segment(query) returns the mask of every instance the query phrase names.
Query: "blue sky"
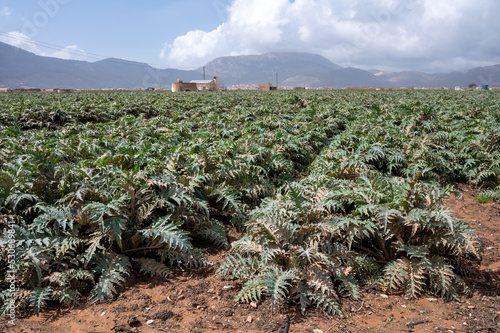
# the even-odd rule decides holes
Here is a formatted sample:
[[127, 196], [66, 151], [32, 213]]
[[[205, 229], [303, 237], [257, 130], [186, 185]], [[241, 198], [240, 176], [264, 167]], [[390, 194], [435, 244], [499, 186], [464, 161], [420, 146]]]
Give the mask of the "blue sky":
[[196, 68], [219, 56], [288, 51], [317, 53], [344, 67], [376, 68], [384, 70], [421, 70], [429, 73], [490, 65], [500, 63], [500, 1], [495, 0], [306, 0], [151, 0], [144, 2], [125, 0], [0, 0], [0, 40], [41, 55], [80, 60], [93, 61], [106, 57], [113, 57], [149, 63], [154, 66], [187, 69]]

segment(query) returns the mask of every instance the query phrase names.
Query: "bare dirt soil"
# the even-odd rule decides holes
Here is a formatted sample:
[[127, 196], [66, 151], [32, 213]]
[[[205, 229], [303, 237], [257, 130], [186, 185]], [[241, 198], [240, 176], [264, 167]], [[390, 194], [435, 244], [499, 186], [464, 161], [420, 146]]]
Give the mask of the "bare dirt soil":
[[[31, 314], [17, 320], [14, 327], [0, 319], [0, 332], [46, 333], [53, 332], [97, 333], [112, 332], [210, 332], [214, 331], [235, 332], [284, 332], [287, 314], [290, 319], [290, 332], [324, 333], [329, 332], [500, 332], [500, 203], [478, 203], [475, 197], [478, 192], [466, 186], [458, 185], [465, 199], [458, 201], [451, 197], [446, 203], [455, 215], [476, 228], [482, 243], [482, 261], [480, 266], [472, 267], [464, 278], [470, 289], [470, 294], [462, 297], [460, 301], [449, 302], [426, 295], [415, 301], [410, 301], [401, 295], [387, 294], [380, 290], [373, 289], [365, 290], [364, 300], [357, 302], [343, 300], [344, 316], [330, 317], [320, 310], [312, 309], [303, 316], [295, 305], [271, 313], [270, 301], [244, 305], [235, 304], [234, 297], [241, 285], [238, 281], [223, 281], [213, 276], [222, 259], [223, 252], [211, 253], [209, 259], [216, 263], [213, 267], [177, 273], [166, 279], [153, 279], [145, 277], [132, 277], [116, 300], [107, 304], [87, 304], [71, 309], [52, 308], [37, 317]], [[234, 240], [238, 236], [233, 230], [231, 235]]]

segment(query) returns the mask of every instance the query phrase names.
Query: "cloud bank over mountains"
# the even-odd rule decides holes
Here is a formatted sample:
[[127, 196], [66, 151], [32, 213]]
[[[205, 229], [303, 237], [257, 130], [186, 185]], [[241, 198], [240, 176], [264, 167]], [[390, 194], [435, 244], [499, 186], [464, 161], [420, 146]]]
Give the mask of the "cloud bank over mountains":
[[[430, 72], [454, 70], [500, 63], [500, 21], [496, 17], [500, 11], [500, 2], [495, 0], [417, 0], [413, 1], [393, 0], [368, 1], [364, 0], [272, 0], [235, 0], [228, 3], [222, 25], [211, 31], [194, 30], [176, 38], [173, 42], [164, 44], [159, 57], [170, 67], [193, 68], [219, 56], [249, 54], [260, 54], [271, 51], [300, 51], [317, 53], [344, 67], [380, 68], [386, 70], [410, 69]], [[221, 1], [215, 1], [214, 5], [221, 6]]]

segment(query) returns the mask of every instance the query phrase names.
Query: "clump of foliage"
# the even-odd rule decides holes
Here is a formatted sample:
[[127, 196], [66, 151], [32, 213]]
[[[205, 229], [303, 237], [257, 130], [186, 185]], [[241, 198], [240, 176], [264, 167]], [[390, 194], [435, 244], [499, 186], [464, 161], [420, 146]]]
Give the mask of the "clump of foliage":
[[[356, 300], [361, 296], [361, 291], [350, 275], [353, 262], [353, 255], [345, 245], [335, 239], [335, 230], [324, 220], [324, 210], [318, 198], [310, 198], [313, 192], [297, 183], [292, 183], [282, 188], [283, 194], [272, 200], [268, 200], [259, 207], [252, 211], [245, 236], [232, 244], [232, 253], [216, 272], [221, 277], [239, 278], [247, 280], [241, 291], [236, 297], [236, 301], [245, 302], [256, 301], [265, 295], [271, 298], [273, 309], [287, 299], [297, 298], [304, 313], [311, 303], [321, 307], [326, 311], [332, 313], [340, 313], [339, 296], [348, 296]], [[310, 199], [317, 200], [311, 203]]]
[[358, 253], [370, 256], [374, 261], [382, 265], [383, 274], [382, 283], [387, 290], [403, 290], [411, 298], [415, 298], [425, 291], [432, 292], [449, 299], [458, 297], [459, 293], [465, 291], [465, 286], [457, 273], [468, 259], [479, 259], [478, 249], [479, 243], [478, 237], [470, 227], [452, 216], [450, 211], [442, 206], [442, 202], [452, 191], [450, 187], [442, 188], [434, 183], [418, 182], [420, 175], [404, 179], [382, 177], [372, 172], [357, 177], [355, 182], [345, 183], [332, 190], [325, 201], [328, 207], [334, 207], [337, 212], [342, 212], [343, 217], [334, 217], [335, 225], [340, 228], [339, 233], [350, 248]]
[[[171, 274], [170, 266], [192, 267], [208, 264], [202, 252], [194, 247], [187, 231], [181, 229], [183, 222], [169, 215], [159, 217], [153, 213], [158, 201], [153, 200], [147, 188], [139, 189], [140, 182], [134, 184], [131, 179], [126, 178], [120, 188], [121, 195], [118, 199], [110, 200], [100, 197], [101, 201], [85, 203], [87, 195], [99, 195], [95, 193], [71, 193], [60, 200], [61, 206], [50, 206], [42, 202], [38, 203], [29, 210], [38, 213], [30, 224], [21, 219], [14, 227], [15, 236], [17, 282], [20, 290], [17, 294], [22, 307], [32, 306], [37, 315], [50, 299], [66, 305], [77, 303], [86, 293], [92, 302], [110, 300], [116, 292], [116, 288], [122, 284], [133, 268], [151, 275], [166, 276]], [[0, 245], [7, 247], [7, 236], [0, 239]]]

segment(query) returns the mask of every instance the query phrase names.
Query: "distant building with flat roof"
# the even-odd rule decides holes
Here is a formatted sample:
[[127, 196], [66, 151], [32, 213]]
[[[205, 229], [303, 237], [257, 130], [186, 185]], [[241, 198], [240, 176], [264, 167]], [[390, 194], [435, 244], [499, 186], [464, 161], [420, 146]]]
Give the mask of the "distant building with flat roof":
[[265, 84], [259, 84], [258, 86], [258, 90], [261, 91], [268, 91], [277, 90], [277, 87], [272, 85], [269, 83]]
[[216, 76], [211, 80], [194, 80], [185, 84], [182, 79], [178, 79], [177, 83], [172, 83], [172, 92], [191, 91], [218, 91], [219, 89]]

